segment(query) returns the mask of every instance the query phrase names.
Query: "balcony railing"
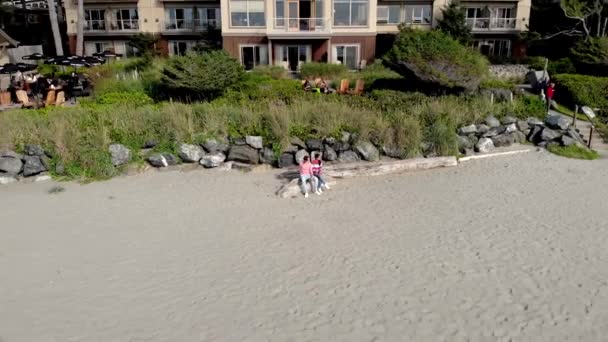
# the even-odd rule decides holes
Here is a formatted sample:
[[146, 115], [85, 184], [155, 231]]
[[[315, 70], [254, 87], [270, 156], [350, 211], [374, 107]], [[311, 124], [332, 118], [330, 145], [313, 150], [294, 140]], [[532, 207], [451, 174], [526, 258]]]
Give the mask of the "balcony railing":
[[121, 20], [112, 20], [111, 23], [110, 27], [111, 31], [135, 31], [139, 29], [139, 23], [138, 19], [123, 19]]
[[105, 20], [101, 19], [103, 20], [86, 20], [84, 23], [84, 31], [105, 31], [106, 27], [105, 22]]
[[218, 29], [221, 27], [220, 20], [214, 19], [205, 19], [207, 20], [199, 19], [171, 19], [166, 21], [164, 25], [164, 31], [178, 31], [191, 32], [189, 31], [199, 32], [206, 31], [210, 29]]
[[467, 25], [471, 28], [472, 31], [481, 31], [486, 30], [490, 31], [495, 30], [499, 31], [504, 30], [514, 30], [516, 27], [516, 18], [466, 18]]
[[273, 18], [273, 31], [276, 32], [294, 33], [313, 32], [324, 33], [329, 32], [330, 27], [331, 27], [329, 18]]

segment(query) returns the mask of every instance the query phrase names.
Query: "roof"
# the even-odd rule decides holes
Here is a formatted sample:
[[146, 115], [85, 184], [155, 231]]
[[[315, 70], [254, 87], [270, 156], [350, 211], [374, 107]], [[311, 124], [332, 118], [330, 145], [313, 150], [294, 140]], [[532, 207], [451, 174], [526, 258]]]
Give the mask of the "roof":
[[9, 36], [4, 30], [0, 29], [0, 45], [10, 45], [14, 47], [17, 47], [20, 43]]

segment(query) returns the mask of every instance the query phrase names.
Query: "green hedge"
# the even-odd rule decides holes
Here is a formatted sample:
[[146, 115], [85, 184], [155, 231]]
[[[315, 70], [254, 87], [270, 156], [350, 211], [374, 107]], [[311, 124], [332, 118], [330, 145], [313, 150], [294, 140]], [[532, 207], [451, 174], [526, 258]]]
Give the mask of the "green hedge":
[[334, 79], [345, 75], [348, 71], [345, 65], [340, 64], [320, 63], [312, 62], [310, 63], [302, 63], [300, 72], [302, 79], [311, 79], [315, 78], [330, 79]]
[[608, 110], [608, 77], [598, 77], [581, 75], [565, 74], [559, 74], [552, 77], [557, 84], [556, 89], [555, 96], [558, 101], [571, 107], [575, 105], [582, 105], [596, 108], [600, 108], [605, 111]]

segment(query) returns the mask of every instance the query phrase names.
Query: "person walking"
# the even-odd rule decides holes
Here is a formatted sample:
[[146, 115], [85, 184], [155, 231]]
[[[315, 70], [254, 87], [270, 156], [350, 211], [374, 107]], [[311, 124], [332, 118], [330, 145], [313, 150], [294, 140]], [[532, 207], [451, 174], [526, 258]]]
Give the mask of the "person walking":
[[318, 182], [317, 183], [317, 192], [322, 193], [323, 188], [324, 189], [329, 190], [329, 187], [323, 177], [323, 162], [321, 158], [321, 154], [322, 153], [318, 152], [313, 154], [314, 158], [311, 163], [312, 163], [312, 166], [313, 174], [316, 178]]
[[301, 189], [306, 199], [308, 196], [308, 190], [306, 185], [307, 181], [311, 181], [311, 189], [313, 193], [319, 194], [317, 187], [317, 183], [316, 178], [313, 174], [313, 166], [310, 161], [308, 156], [305, 156], [299, 166], [300, 182]]
[[555, 89], [555, 83], [551, 82], [547, 88], [546, 93], [547, 105], [547, 109], [549, 115], [550, 113], [551, 105], [553, 100]]

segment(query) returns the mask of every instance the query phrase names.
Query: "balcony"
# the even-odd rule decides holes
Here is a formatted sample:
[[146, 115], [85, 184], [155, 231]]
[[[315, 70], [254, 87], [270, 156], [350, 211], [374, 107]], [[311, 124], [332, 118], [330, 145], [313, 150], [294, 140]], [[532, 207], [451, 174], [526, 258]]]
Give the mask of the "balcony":
[[171, 19], [166, 21], [165, 21], [161, 28], [163, 32], [178, 33], [205, 32], [211, 29], [220, 29], [221, 25], [220, 20], [214, 19]]
[[90, 36], [104, 36], [126, 34], [131, 34], [139, 30], [139, 23], [138, 19], [125, 19], [123, 20], [112, 20], [108, 21], [104, 20], [89, 20], [85, 21], [84, 29], [84, 33]]
[[516, 24], [517, 18], [467, 18], [466, 21], [467, 25], [471, 28], [472, 32], [477, 32], [500, 31], [512, 31], [516, 29]]
[[274, 18], [272, 27], [270, 30], [270, 34], [285, 35], [287, 36], [292, 35], [296, 35], [300, 36], [303, 34], [307, 36], [311, 36], [330, 33], [331, 23], [330, 18]]

